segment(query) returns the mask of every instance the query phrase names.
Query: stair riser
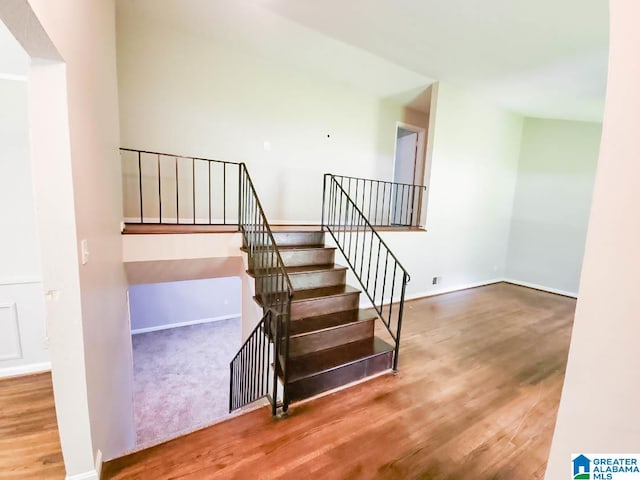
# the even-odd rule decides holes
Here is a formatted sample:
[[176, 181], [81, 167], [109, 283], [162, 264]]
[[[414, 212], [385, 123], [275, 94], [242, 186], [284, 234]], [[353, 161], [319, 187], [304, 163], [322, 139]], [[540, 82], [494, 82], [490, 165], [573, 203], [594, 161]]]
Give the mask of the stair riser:
[[289, 251], [285, 250], [281, 250], [281, 257], [286, 267], [293, 267], [311, 265], [322, 265], [333, 264], [335, 259], [335, 250], [331, 249], [315, 249], [313, 250], [302, 250], [298, 251], [292, 250]]
[[324, 245], [324, 232], [273, 232], [274, 240], [278, 246], [290, 246], [313, 245]]
[[360, 292], [323, 298], [316, 298], [298, 302], [291, 303], [291, 319], [293, 320], [348, 310], [353, 310], [358, 308]]
[[331, 286], [344, 285], [346, 281], [346, 270], [334, 270], [332, 271], [327, 271], [307, 273], [302, 273], [290, 275], [291, 282], [294, 289], [309, 289], [327, 287]]
[[345, 325], [340, 327], [293, 337], [290, 339], [289, 350], [291, 356], [294, 357], [321, 350], [336, 347], [348, 343], [373, 337], [374, 333], [374, 319]]
[[386, 353], [362, 360], [315, 376], [302, 379], [288, 385], [288, 394], [291, 401], [303, 399], [347, 384], [384, 371], [390, 369], [392, 365], [393, 352], [386, 352]]

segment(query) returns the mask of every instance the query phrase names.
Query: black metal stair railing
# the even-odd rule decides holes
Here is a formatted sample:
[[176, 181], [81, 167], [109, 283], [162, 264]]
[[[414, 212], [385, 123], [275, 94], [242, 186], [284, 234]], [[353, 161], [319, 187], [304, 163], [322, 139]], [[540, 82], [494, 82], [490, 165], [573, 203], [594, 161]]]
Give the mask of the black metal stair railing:
[[231, 363], [230, 410], [234, 410], [264, 397], [268, 398], [271, 403], [273, 416], [277, 413], [278, 401], [278, 374], [282, 379], [282, 411], [286, 413], [289, 403], [287, 392], [289, 337], [289, 324], [293, 289], [270, 227], [250, 176], [245, 165], [241, 163], [239, 174], [238, 198], [239, 202], [238, 224], [243, 238], [243, 247], [248, 255], [249, 270], [255, 277], [256, 296], [262, 305], [264, 315]]
[[277, 401], [277, 371], [269, 367], [273, 359], [279, 354], [270, 341], [271, 335], [278, 336], [278, 324], [271, 310], [268, 310], [249, 336], [230, 363], [230, 381], [229, 412], [233, 411], [263, 397], [267, 397], [272, 405], [272, 414], [276, 415]]
[[168, 225], [235, 225], [238, 217], [237, 190], [241, 163], [126, 148], [120, 148], [123, 174], [123, 215], [127, 224]]
[[346, 193], [367, 219], [373, 227], [387, 227], [420, 228], [423, 199], [426, 186], [422, 185], [398, 183], [394, 182], [337, 175], [332, 175], [333, 179], [344, 189]]
[[324, 177], [322, 227], [329, 232], [354, 273], [381, 320], [395, 343], [393, 370], [397, 371], [406, 286], [411, 279], [408, 273], [364, 213], [362, 209], [340, 182], [345, 178], [326, 173]]

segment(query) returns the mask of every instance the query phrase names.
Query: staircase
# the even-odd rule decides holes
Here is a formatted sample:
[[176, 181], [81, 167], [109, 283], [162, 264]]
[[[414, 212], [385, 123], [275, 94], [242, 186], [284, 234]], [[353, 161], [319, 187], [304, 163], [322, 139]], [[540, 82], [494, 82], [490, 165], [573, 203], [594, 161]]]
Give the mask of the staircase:
[[[325, 233], [321, 231], [281, 231], [273, 228], [273, 236], [294, 290], [290, 312], [288, 373], [285, 387], [289, 401], [298, 401], [391, 369], [393, 364], [394, 347], [374, 336], [374, 328], [377, 317], [375, 311], [367, 311], [359, 309], [361, 291], [346, 284], [347, 267], [335, 264], [335, 247], [325, 247]], [[256, 301], [262, 306], [260, 298], [256, 296]], [[248, 271], [253, 277], [256, 272]]]
[[[289, 404], [391, 369], [397, 372], [406, 286], [410, 280], [409, 274], [377, 229], [420, 229], [424, 186], [329, 174], [324, 175], [320, 226], [314, 231], [299, 229], [272, 229], [245, 164], [151, 151], [121, 148], [125, 186], [123, 200], [126, 232], [167, 233], [240, 232], [249, 270], [255, 281], [255, 300], [262, 308], [263, 314], [230, 363], [229, 411], [234, 411], [264, 398], [270, 401], [272, 415], [287, 411]], [[379, 321], [384, 327], [392, 345], [374, 336], [375, 325]], [[182, 187], [185, 181], [178, 173], [186, 168], [191, 170], [191, 189]], [[352, 272], [362, 290], [346, 284], [347, 269]], [[372, 309], [359, 310], [361, 293]], [[335, 265], [336, 249], [348, 266]], [[325, 233], [329, 235], [336, 247], [325, 247]], [[208, 185], [197, 194], [196, 185]]]

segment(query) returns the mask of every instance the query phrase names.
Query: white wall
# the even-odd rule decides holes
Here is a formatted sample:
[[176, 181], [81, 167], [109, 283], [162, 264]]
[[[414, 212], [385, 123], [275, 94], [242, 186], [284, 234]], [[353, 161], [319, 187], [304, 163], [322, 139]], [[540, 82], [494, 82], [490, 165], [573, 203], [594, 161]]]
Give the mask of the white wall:
[[192, 324], [198, 322], [212, 321], [240, 317], [241, 307], [241, 282], [239, 277], [214, 278], [135, 285], [129, 286], [129, 299], [132, 333], [139, 333], [173, 327], [183, 324]]
[[[426, 295], [502, 280], [504, 273], [523, 119], [479, 98], [472, 92], [460, 89], [448, 84], [439, 83], [435, 119], [428, 212], [425, 232], [382, 232], [381, 235], [408, 270], [412, 278], [407, 288], [407, 296]], [[434, 275], [442, 278], [438, 285], [431, 285]], [[348, 281], [353, 285], [358, 285], [351, 275]]]
[[129, 276], [133, 283], [147, 283], [155, 280], [174, 281], [204, 278], [239, 276], [241, 283], [241, 305], [242, 339], [246, 339], [262, 317], [262, 308], [254, 301], [255, 291], [254, 279], [247, 274], [247, 255], [241, 252], [242, 241], [240, 233], [208, 234], [189, 235], [179, 234], [157, 235], [123, 235], [123, 260], [126, 264]]
[[[145, 18], [131, 17], [124, 10], [118, 14], [118, 58], [122, 143], [126, 147], [246, 162], [269, 218], [274, 223], [282, 220], [319, 223], [323, 173], [330, 172], [356, 176], [391, 179], [395, 136], [395, 122], [404, 120], [404, 105], [318, 75], [313, 75], [277, 61], [238, 48], [233, 44], [154, 24]], [[128, 217], [133, 217], [137, 204], [137, 182], [133, 181], [132, 205], [126, 205]], [[264, 141], [271, 143], [271, 151], [264, 150]], [[167, 213], [176, 207], [167, 206]]]
[[[40, 238], [47, 238], [41, 242], [45, 290], [49, 292], [46, 305], [48, 327], [51, 335], [52, 369], [59, 429], [68, 476], [85, 475], [81, 478], [95, 478], [94, 461], [100, 451], [109, 459], [133, 447], [135, 438], [133, 425], [131, 348], [126, 302], [126, 290], [119, 225], [121, 213], [121, 177], [118, 151], [119, 137], [115, 59], [115, 10], [113, 1], [105, 0], [88, 3], [74, 0], [53, 3], [42, 0], [32, 0], [2, 9], [3, 19], [11, 18], [19, 39], [30, 55], [65, 63], [35, 62], [30, 73], [31, 142]], [[91, 253], [89, 264], [79, 265], [79, 239], [87, 239]]]
[[635, 212], [640, 199], [638, 184], [640, 176], [640, 140], [637, 129], [640, 119], [640, 32], [637, 27], [637, 19], [640, 15], [640, 4], [634, 0], [611, 0], [610, 5], [610, 52], [607, 93], [600, 153], [595, 183], [576, 313], [566, 374], [554, 436], [545, 479], [552, 480], [568, 477], [570, 470], [570, 454], [575, 453], [637, 453], [640, 442], [640, 384], [637, 380], [640, 352], [637, 341], [640, 336], [638, 281], [640, 277], [640, 216]]
[[510, 237], [506, 276], [513, 280], [569, 293], [577, 294], [593, 186], [600, 143], [601, 125], [594, 123], [527, 118], [524, 123]]
[[32, 175], [29, 148], [28, 85], [26, 81], [30, 58], [0, 20], [0, 218], [2, 222], [0, 240], [0, 377], [40, 371], [50, 368], [47, 346], [42, 278], [37, 234]]

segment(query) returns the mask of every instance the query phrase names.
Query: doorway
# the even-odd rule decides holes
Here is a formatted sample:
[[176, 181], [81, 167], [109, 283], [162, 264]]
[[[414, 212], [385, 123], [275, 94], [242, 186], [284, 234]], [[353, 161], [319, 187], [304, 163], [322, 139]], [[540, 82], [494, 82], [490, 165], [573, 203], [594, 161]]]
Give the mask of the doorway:
[[411, 217], [409, 209], [413, 208], [412, 202], [404, 198], [410, 190], [410, 185], [421, 184], [421, 179], [417, 177], [424, 171], [424, 151], [425, 129], [420, 127], [398, 122], [396, 126], [396, 137], [392, 179], [394, 183], [392, 194], [392, 224], [399, 226], [411, 226], [408, 221]]

